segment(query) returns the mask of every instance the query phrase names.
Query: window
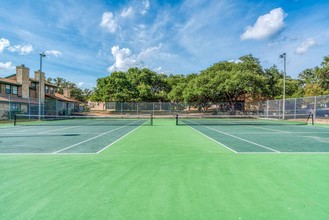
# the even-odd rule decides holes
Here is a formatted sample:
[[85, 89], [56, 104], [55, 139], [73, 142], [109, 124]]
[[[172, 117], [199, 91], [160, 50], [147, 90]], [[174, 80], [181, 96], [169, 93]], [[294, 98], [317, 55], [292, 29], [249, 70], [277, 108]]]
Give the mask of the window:
[[5, 88], [6, 94], [11, 94], [11, 86], [10, 85], [6, 85]]
[[20, 111], [21, 109], [21, 104], [19, 103], [11, 103], [10, 106], [11, 111]]
[[54, 94], [54, 88], [52, 87], [50, 87], [50, 93], [53, 94]]
[[18, 93], [18, 87], [16, 86], [12, 86], [12, 94], [17, 95]]
[[48, 93], [49, 91], [49, 87], [47, 86], [45, 86], [45, 93]]
[[36, 83], [35, 82], [31, 82], [31, 85], [32, 89], [36, 89]]

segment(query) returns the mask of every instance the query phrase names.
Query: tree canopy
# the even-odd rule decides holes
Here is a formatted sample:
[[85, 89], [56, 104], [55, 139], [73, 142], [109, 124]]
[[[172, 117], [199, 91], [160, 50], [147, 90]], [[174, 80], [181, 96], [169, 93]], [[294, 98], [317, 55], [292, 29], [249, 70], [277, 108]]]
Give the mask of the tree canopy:
[[[142, 69], [132, 68], [125, 72], [119, 71], [113, 72], [108, 76], [97, 79], [97, 85], [90, 98], [94, 101], [147, 102], [182, 102], [197, 106], [202, 110], [207, 110], [209, 103], [220, 102], [229, 102], [233, 112], [236, 101], [282, 98], [283, 94], [283, 72], [280, 72], [275, 65], [267, 69], [263, 69], [258, 59], [250, 55], [246, 55], [233, 62], [223, 61], [216, 63], [197, 74], [178, 75], [170, 74], [169, 76], [157, 73], [146, 68]], [[286, 97], [298, 97], [312, 95], [318, 95], [329, 94], [329, 56], [324, 58], [320, 67], [305, 70], [299, 74], [297, 80], [286, 75]]]
[[155, 72], [145, 68], [141, 70], [137, 68], [131, 68], [126, 72], [114, 72], [110, 75], [106, 77], [101, 78], [97, 80], [97, 86], [92, 96], [92, 100], [97, 101], [119, 101], [124, 102], [128, 101], [132, 102], [145, 101], [149, 102], [154, 101], [168, 101], [167, 94], [171, 91], [171, 86], [167, 80], [167, 76], [163, 74], [158, 74]]
[[68, 88], [66, 89], [70, 89], [71, 93], [71, 97], [82, 102], [83, 102], [87, 101], [90, 97], [92, 92], [92, 90], [88, 89], [83, 89], [85, 90], [80, 89], [75, 83], [68, 81], [63, 78], [58, 77], [56, 78], [48, 78], [47, 80], [48, 82], [53, 84], [58, 87], [57, 93], [63, 94], [63, 89]]

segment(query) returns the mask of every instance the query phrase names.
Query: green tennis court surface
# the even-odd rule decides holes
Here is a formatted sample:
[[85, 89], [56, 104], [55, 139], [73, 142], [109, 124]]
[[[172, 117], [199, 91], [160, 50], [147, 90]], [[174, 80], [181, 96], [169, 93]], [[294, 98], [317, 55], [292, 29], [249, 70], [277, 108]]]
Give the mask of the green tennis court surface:
[[[246, 142], [236, 144], [234, 137], [229, 138], [222, 132], [260, 144], [266, 144], [263, 140], [273, 135], [272, 148], [282, 136], [287, 142], [288, 131], [297, 136], [291, 143], [308, 136], [328, 138], [328, 128], [315, 126], [263, 126], [238, 129], [239, 126], [175, 126], [175, 119], [159, 120], [154, 120], [154, 126], [125, 126], [126, 132], [109, 147], [96, 154], [46, 154], [42, 155], [4, 154], [0, 155], [0, 219], [329, 219], [329, 154], [322, 154], [324, 145], [309, 153], [284, 154], [276, 153], [267, 154], [262, 152], [272, 152], [249, 147]], [[26, 136], [33, 133], [34, 126], [23, 126], [13, 128], [16, 137], [18, 131]], [[81, 132], [101, 134], [108, 131], [106, 126], [99, 126], [101, 130], [91, 132], [93, 126], [86, 126], [88, 131]], [[236, 152], [245, 145], [250, 154], [235, 154], [230, 147], [236, 146]], [[59, 126], [40, 126], [38, 132], [63, 128]], [[61, 144], [61, 133], [65, 131], [58, 131], [56, 140]], [[211, 132], [222, 138], [214, 142]], [[309, 141], [313, 146], [320, 145], [315, 141]], [[1, 128], [1, 131], [9, 132], [10, 128]], [[298, 152], [310, 152], [309, 148]], [[287, 152], [297, 152], [295, 148]], [[228, 142], [221, 144], [226, 137]], [[78, 134], [73, 131], [66, 134]], [[40, 143], [39, 148], [45, 148]], [[26, 142], [31, 138], [25, 137]], [[279, 129], [275, 131], [267, 129]], [[55, 152], [57, 149], [48, 152]]]
[[98, 153], [106, 148], [138, 127], [144, 125], [149, 125], [148, 120], [144, 119], [123, 119], [119, 120], [95, 118], [96, 119], [85, 119], [41, 121], [37, 121], [33, 122], [29, 121], [25, 121], [21, 125], [20, 123], [16, 126], [0, 128], [0, 153], [8, 154], [31, 153], [36, 153], [41, 154], [46, 153], [50, 154], [77, 153]]
[[286, 124], [272, 123], [264, 124], [263, 120], [261, 125], [253, 122], [241, 124], [237, 121], [233, 124], [224, 124], [220, 126], [204, 123], [205, 125], [201, 124], [191, 123], [187, 120], [182, 120], [192, 128], [197, 131], [216, 141], [236, 153], [282, 153], [286, 152], [291, 153], [329, 153], [329, 127], [323, 127], [293, 124]]

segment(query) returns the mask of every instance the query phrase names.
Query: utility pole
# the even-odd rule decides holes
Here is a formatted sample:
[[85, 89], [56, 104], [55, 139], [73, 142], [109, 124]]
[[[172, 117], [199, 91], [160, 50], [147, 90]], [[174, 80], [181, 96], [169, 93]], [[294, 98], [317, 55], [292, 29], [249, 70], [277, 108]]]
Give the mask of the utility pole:
[[39, 117], [39, 121], [41, 118], [41, 99], [42, 89], [44, 88], [41, 88], [42, 80], [42, 58], [47, 56], [44, 54], [46, 53], [40, 53], [40, 66], [39, 81], [39, 106], [38, 110], [40, 111], [38, 113]]
[[283, 83], [283, 102], [282, 111], [283, 115], [282, 119], [285, 119], [285, 99], [286, 81], [285, 83], [286, 79], [285, 81], [286, 75], [286, 53], [284, 53], [280, 55], [281, 56], [279, 57], [284, 59], [284, 68]]

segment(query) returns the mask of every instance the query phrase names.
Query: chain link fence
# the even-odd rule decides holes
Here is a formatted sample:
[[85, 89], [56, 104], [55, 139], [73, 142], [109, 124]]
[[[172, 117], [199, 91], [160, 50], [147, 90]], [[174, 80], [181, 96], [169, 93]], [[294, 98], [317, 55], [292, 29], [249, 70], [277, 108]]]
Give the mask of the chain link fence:
[[313, 113], [314, 122], [320, 124], [329, 124], [329, 96], [316, 96], [312, 97], [297, 98], [285, 99], [284, 105], [282, 100], [267, 100], [255, 102], [244, 102], [240, 101], [232, 103], [227, 102], [211, 103], [202, 106], [191, 104], [159, 102], [141, 102], [137, 103], [133, 102], [106, 102], [106, 110], [112, 114], [132, 115], [147, 114], [153, 114], [155, 117], [160, 116], [167, 116], [172, 117], [177, 114], [196, 115], [251, 115], [264, 118], [275, 119], [305, 119]]
[[[314, 122], [320, 124], [329, 124], [329, 96], [315, 96], [310, 97], [286, 99], [283, 106], [283, 100], [267, 100], [255, 102], [242, 101], [231, 103], [227, 102], [213, 103], [208, 103], [201, 106], [199, 105], [179, 103], [157, 102], [105, 102], [106, 110], [109, 114], [133, 115], [152, 114], [156, 117], [166, 116], [173, 117], [177, 114], [196, 115], [200, 115], [204, 114], [211, 115], [252, 115], [265, 118], [276, 119], [293, 119], [304, 118], [311, 114], [314, 114]], [[0, 122], [13, 120], [14, 114], [22, 114], [39, 115], [39, 106], [38, 99], [25, 99], [17, 97], [5, 96], [0, 96]], [[71, 115], [78, 111], [80, 107], [70, 103], [51, 99], [47, 99], [42, 105], [40, 115]]]
[[288, 119], [296, 119], [313, 115], [315, 123], [322, 124], [329, 124], [329, 96], [316, 96], [312, 97], [296, 98], [286, 99], [283, 106], [283, 100], [270, 100], [255, 102], [246, 103], [245, 110], [246, 113], [256, 114], [265, 118]]
[[50, 99], [46, 99], [44, 103], [41, 104], [40, 113], [39, 112], [39, 100], [31, 98], [25, 99], [20, 97], [10, 96], [6, 96], [0, 95], [0, 122], [9, 122], [13, 120], [15, 114], [42, 115], [70, 115], [74, 113], [78, 108], [73, 103], [65, 102], [57, 100]]

